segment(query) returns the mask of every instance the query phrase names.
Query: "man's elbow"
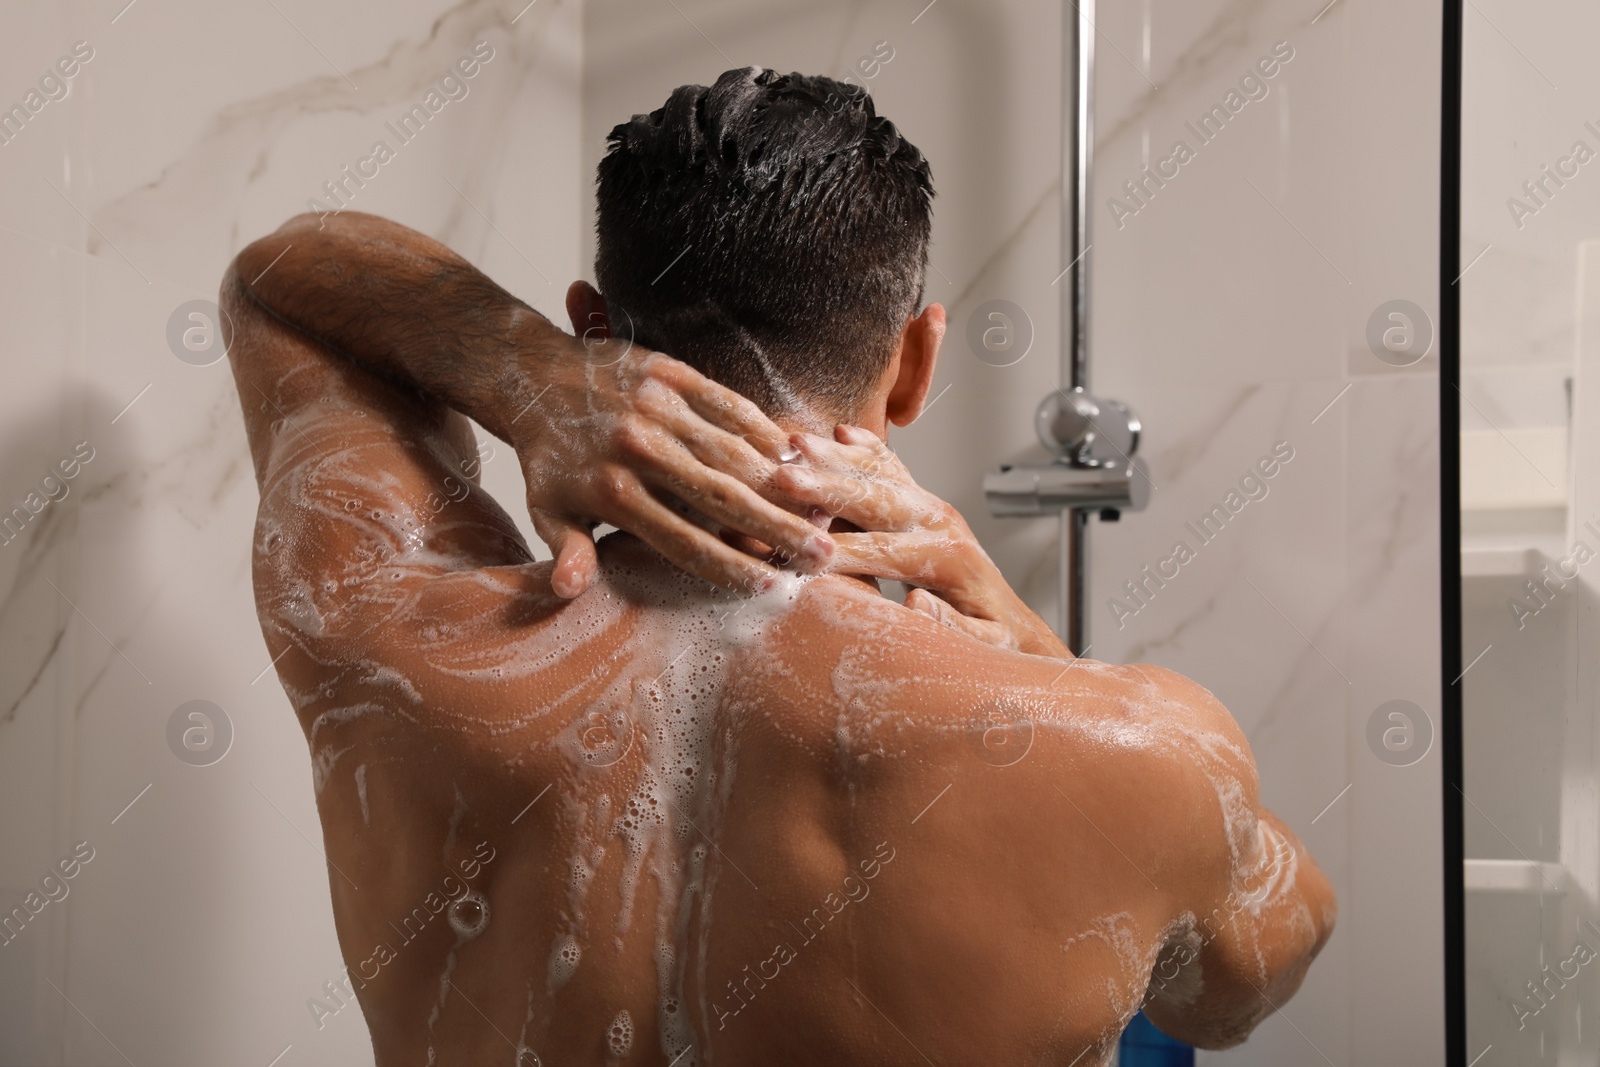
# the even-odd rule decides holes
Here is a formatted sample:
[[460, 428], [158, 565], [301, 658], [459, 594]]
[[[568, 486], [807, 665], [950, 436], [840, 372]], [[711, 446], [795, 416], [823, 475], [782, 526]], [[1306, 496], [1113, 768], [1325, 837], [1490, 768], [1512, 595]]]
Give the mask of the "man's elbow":
[[1156, 1025], [1171, 1036], [1201, 1049], [1220, 1051], [1244, 1044], [1258, 1026], [1283, 1006], [1300, 987], [1314, 957], [1314, 952], [1307, 952], [1297, 964], [1279, 973], [1276, 979], [1264, 987], [1236, 976], [1219, 976], [1193, 1001], [1180, 1007], [1173, 1005], [1149, 1006], [1145, 1011]]
[[233, 289], [239, 292], [253, 292], [257, 284], [293, 244], [295, 231], [290, 228], [301, 220], [309, 217], [314, 220], [315, 216], [297, 216], [273, 233], [255, 240], [239, 251], [224, 276], [223, 283], [224, 292]]
[[238, 252], [224, 277], [223, 289], [228, 290], [231, 276], [237, 276], [239, 288], [251, 292], [257, 292], [258, 284], [294, 244], [300, 244], [304, 252], [314, 252], [310, 242], [322, 236], [330, 226], [337, 226], [342, 230], [348, 224], [340, 223], [332, 213], [307, 212], [290, 217], [276, 230], [251, 242]]
[[1303, 881], [1302, 900], [1310, 923], [1312, 935], [1305, 953], [1305, 965], [1309, 965], [1328, 943], [1336, 926], [1338, 914], [1338, 903], [1336, 894], [1329, 879], [1317, 864], [1307, 856], [1298, 876]]
[[1230, 1026], [1220, 1026], [1214, 1036], [1216, 1042], [1199, 1046], [1219, 1050], [1242, 1044], [1259, 1024], [1282, 1008], [1301, 988], [1313, 963], [1331, 938], [1337, 919], [1337, 902], [1330, 884], [1319, 868], [1310, 863], [1299, 875], [1307, 882], [1298, 918], [1289, 920], [1276, 946], [1261, 945], [1269, 977], [1261, 987], [1250, 981], [1243, 998], [1252, 1005], [1238, 1012]]
[[306, 212], [292, 216], [263, 241], [277, 241], [281, 245], [292, 241], [354, 240], [382, 233], [385, 228], [393, 225], [381, 217], [357, 211], [329, 210]]
[[1157, 1026], [1174, 1037], [1203, 1049], [1222, 1050], [1242, 1044], [1258, 1025], [1284, 1006], [1300, 989], [1312, 965], [1330, 939], [1337, 920], [1337, 902], [1330, 883], [1320, 869], [1308, 859], [1296, 871], [1295, 900], [1280, 901], [1269, 924], [1246, 941], [1247, 951], [1234, 951], [1220, 959], [1199, 961], [1188, 983], [1174, 982], [1162, 988], [1146, 1010]]

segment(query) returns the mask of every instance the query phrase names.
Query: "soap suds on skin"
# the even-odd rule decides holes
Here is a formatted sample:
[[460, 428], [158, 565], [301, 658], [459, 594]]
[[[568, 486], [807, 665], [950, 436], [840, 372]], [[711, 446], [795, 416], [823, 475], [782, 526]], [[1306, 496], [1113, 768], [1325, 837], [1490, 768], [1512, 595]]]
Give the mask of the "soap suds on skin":
[[[587, 596], [572, 604], [526, 588], [507, 567], [465, 571], [457, 558], [429, 547], [449, 543], [457, 526], [402, 499], [392, 478], [370, 469], [356, 446], [288, 465], [275, 456], [257, 535], [258, 556], [279, 569], [274, 594], [260, 605], [265, 627], [325, 670], [328, 681], [312, 691], [287, 690], [297, 709], [320, 708], [308, 726], [319, 793], [349, 747], [337, 747], [342, 726], [372, 716], [507, 737], [581, 703], [593, 713], [542, 733], [573, 767], [569, 787], [551, 797], [571, 833], [571, 853], [549, 859], [569, 873], [564, 921], [545, 958], [545, 986], [551, 996], [581, 972], [585, 953], [647, 921], [656, 967], [655, 1013], [662, 1053], [678, 1067], [702, 1063], [693, 1028], [694, 1006], [706, 1004], [707, 948], [718, 880], [736, 876], [705, 842], [717, 840], [739, 762], [725, 723], [741, 710], [728, 702], [729, 665], [737, 652], [759, 644], [802, 594], [809, 579], [784, 572], [773, 589], [748, 599], [735, 597], [680, 574], [647, 572], [608, 562]], [[1229, 739], [1196, 726], [1139, 669], [1084, 662], [1051, 687], [998, 683], [989, 697], [1007, 718], [1065, 736], [1085, 751], [1157, 750], [1198, 764], [1214, 785], [1236, 870], [1247, 869], [1278, 847], [1245, 802], [1248, 753]], [[932, 729], [918, 706], [964, 681], [941, 674], [936, 665], [886, 683], [873, 666], [904, 641], [904, 608], [866, 597], [817, 597], [817, 611], [842, 634], [847, 651], [833, 667], [826, 700], [844, 709], [836, 722], [837, 750], [854, 759], [901, 757]], [[586, 644], [607, 638], [641, 607], [650, 622], [628, 636], [626, 671], [612, 658], [595, 664], [522, 714], [479, 719], [469, 707], [429, 708], [407, 672], [357, 653], [375, 626], [397, 644], [396, 662], [418, 662], [447, 677], [490, 686], [538, 677]], [[456, 582], [494, 590], [517, 608], [546, 619], [525, 638], [508, 637], [497, 621], [465, 619], [437, 629], [413, 625], [425, 584], [412, 580], [423, 571], [445, 575], [433, 584]], [[293, 523], [275, 517], [272, 508], [307, 511], [353, 532], [360, 547], [341, 571], [313, 585], [294, 576]], [[1148, 975], [1166, 939], [1144, 936], [1127, 914], [1100, 918], [1075, 941], [1097, 941], [1113, 952], [1124, 975]], [[439, 1021], [462, 944], [487, 933], [490, 901], [477, 891], [451, 907], [450, 924], [459, 941], [446, 960], [429, 1028]], [[596, 872], [621, 853], [620, 909], [591, 920], [586, 905]], [[527, 1018], [517, 1044], [518, 1063], [538, 1062], [531, 1049], [550, 1022], [534, 1009], [537, 982], [530, 979]], [[613, 1056], [627, 1055], [636, 1034], [632, 1014], [621, 1008], [605, 1034]], [[370, 823], [366, 761], [353, 770], [364, 825]], [[1108, 986], [1116, 1015], [1130, 1016], [1145, 986], [1135, 979], [1133, 1001]], [[1267, 896], [1280, 895], [1295, 877], [1292, 861], [1272, 871]], [[458, 790], [444, 857], [447, 865], [466, 806]], [[635, 915], [638, 893], [648, 883], [656, 892], [653, 916]], [[1075, 710], [1080, 696], [1121, 713], [1084, 717]], [[761, 666], [772, 684], [785, 684], [787, 670], [776, 656]], [[276, 447], [299, 450], [294, 433], [284, 432]], [[333, 703], [352, 689], [365, 699]]]
[[367, 795], [366, 764], [361, 764], [356, 769], [354, 774], [363, 825], [370, 826], [370, 812]]
[[[603, 569], [602, 585], [616, 594], [616, 602], [641, 605], [661, 624], [650, 637], [642, 635], [629, 648], [636, 669], [593, 702], [591, 712], [557, 736], [555, 744], [567, 753], [580, 773], [569, 806], [580, 823], [578, 841], [612, 840], [623, 848], [619, 909], [612, 925], [615, 937], [629, 932], [634, 922], [636, 897], [647, 876], [657, 892], [656, 914], [651, 918], [657, 977], [657, 1022], [664, 1056], [685, 1067], [700, 1062], [689, 1012], [685, 1011], [687, 969], [701, 954], [685, 951], [693, 919], [707, 929], [716, 872], [702, 841], [719, 836], [723, 803], [736, 772], [736, 753], [714, 743], [713, 733], [723, 709], [726, 670], [734, 650], [756, 641], [793, 604], [805, 579], [784, 575], [773, 589], [740, 603], [686, 575], [654, 575], [619, 567]], [[550, 986], [564, 984], [579, 967], [582, 953], [576, 942], [561, 941], [549, 960]], [[581, 852], [568, 860], [573, 873], [572, 914], [584, 926], [582, 898], [597, 861]], [[607, 780], [611, 765], [628, 766], [636, 772], [630, 792], [613, 799]], [[625, 1030], [632, 1042], [631, 1020]]]
[[577, 970], [582, 954], [580, 946], [574, 937], [569, 934], [558, 937], [549, 959], [548, 968], [548, 991], [553, 994], [567, 983]]
[[608, 1028], [606, 1034], [608, 1049], [612, 1057], [619, 1059], [626, 1056], [631, 1050], [633, 1042], [634, 1028], [631, 1016], [627, 1009], [622, 1009], [617, 1014]]
[[528, 1029], [535, 1019], [535, 985], [531, 977], [527, 983], [527, 1007], [516, 1046], [516, 1055], [511, 1067], [542, 1067], [541, 1061], [533, 1049], [527, 1045]]

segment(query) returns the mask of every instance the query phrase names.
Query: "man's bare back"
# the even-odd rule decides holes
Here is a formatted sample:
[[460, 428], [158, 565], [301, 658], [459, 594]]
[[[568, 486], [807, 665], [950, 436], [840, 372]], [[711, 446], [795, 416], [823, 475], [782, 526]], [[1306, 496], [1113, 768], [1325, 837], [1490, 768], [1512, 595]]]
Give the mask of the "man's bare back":
[[[1137, 1009], [1175, 1036], [1212, 1048], [1236, 1043], [1296, 989], [1334, 922], [1333, 895], [1309, 855], [1259, 804], [1254, 763], [1233, 718], [1202, 688], [1164, 670], [1077, 660], [1009, 588], [953, 509], [918, 488], [874, 434], [921, 410], [944, 320], [937, 304], [911, 319], [868, 411], [876, 432], [837, 427], [835, 443], [775, 425], [747, 400], [664, 357], [640, 351], [603, 361], [432, 241], [383, 220], [351, 214], [325, 227], [303, 218], [244, 250], [223, 284], [229, 348], [262, 494], [253, 549], [258, 610], [271, 655], [308, 738], [346, 978], [311, 1009], [321, 1017], [359, 998], [380, 1063], [881, 1064], [1103, 1061]], [[514, 446], [527, 476], [529, 509], [559, 558], [536, 564], [507, 515], [476, 485], [477, 447], [462, 411]], [[780, 570], [662, 509], [660, 491], [807, 566]], [[918, 586], [900, 606], [863, 579], [825, 570], [897, 578]], [[578, 283], [567, 294], [575, 328], [589, 322], [598, 294]], [[585, 519], [641, 532], [608, 538], [589, 557]], [[826, 535], [801, 516], [809, 507], [841, 518]]]
[[[382, 1065], [442, 1062], [796, 1063], [1057, 1062], [1103, 1058], [1156, 976], [1175, 1012], [1213, 981], [1206, 949], [1222, 959], [1221, 981], [1293, 988], [1271, 959], [1275, 946], [1303, 956], [1332, 914], [1293, 916], [1296, 848], [1256, 816], [1254, 769], [1233, 721], [1203, 690], [1165, 671], [1027, 656], [988, 648], [845, 577], [790, 577], [757, 596], [737, 597], [682, 573], [627, 536], [603, 543], [600, 582], [576, 603], [549, 591], [549, 566], [530, 563], [504, 514], [476, 487], [452, 500], [437, 495], [443, 478], [475, 454], [455, 417], [418, 443], [396, 443], [384, 425], [402, 410], [372, 402], [388, 388], [329, 381], [275, 424], [256, 540], [258, 606], [310, 743], [341, 945]], [[1226, 955], [1200, 920], [1265, 887], [1268, 898], [1225, 916]], [[1183, 943], [1202, 948], [1184, 968], [1169, 959]], [[1255, 973], [1253, 934], [1269, 938]], [[1174, 981], [1158, 976], [1164, 948]]]

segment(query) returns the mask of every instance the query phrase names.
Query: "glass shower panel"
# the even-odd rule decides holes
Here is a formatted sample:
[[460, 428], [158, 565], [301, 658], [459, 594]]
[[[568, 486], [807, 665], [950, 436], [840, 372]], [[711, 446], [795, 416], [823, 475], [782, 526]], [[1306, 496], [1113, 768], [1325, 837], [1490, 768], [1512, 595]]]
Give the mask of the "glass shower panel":
[[1596, 596], [1600, 575], [1600, 163], [1600, 111], [1593, 108], [1600, 75], [1580, 48], [1600, 30], [1600, 12], [1576, 0], [1474, 0], [1466, 4], [1463, 72], [1461, 455], [1463, 779], [1468, 1056], [1483, 1066], [1594, 1063], [1600, 1043], [1600, 800], [1596, 793]]

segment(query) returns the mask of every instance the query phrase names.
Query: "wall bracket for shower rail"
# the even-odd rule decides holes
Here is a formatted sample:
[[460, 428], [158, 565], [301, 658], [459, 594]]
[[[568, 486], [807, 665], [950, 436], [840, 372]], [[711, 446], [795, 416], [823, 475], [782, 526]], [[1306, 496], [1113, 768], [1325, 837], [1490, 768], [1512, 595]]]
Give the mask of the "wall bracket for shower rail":
[[1098, 399], [1081, 390], [1058, 390], [1045, 399], [1035, 415], [1039, 439], [1055, 460], [1045, 465], [1011, 466], [985, 476], [983, 486], [989, 510], [995, 517], [1035, 517], [1068, 510], [1141, 511], [1148, 505], [1151, 484], [1143, 461], [1135, 456], [1141, 432], [1140, 422], [1127, 406], [1117, 401]]

